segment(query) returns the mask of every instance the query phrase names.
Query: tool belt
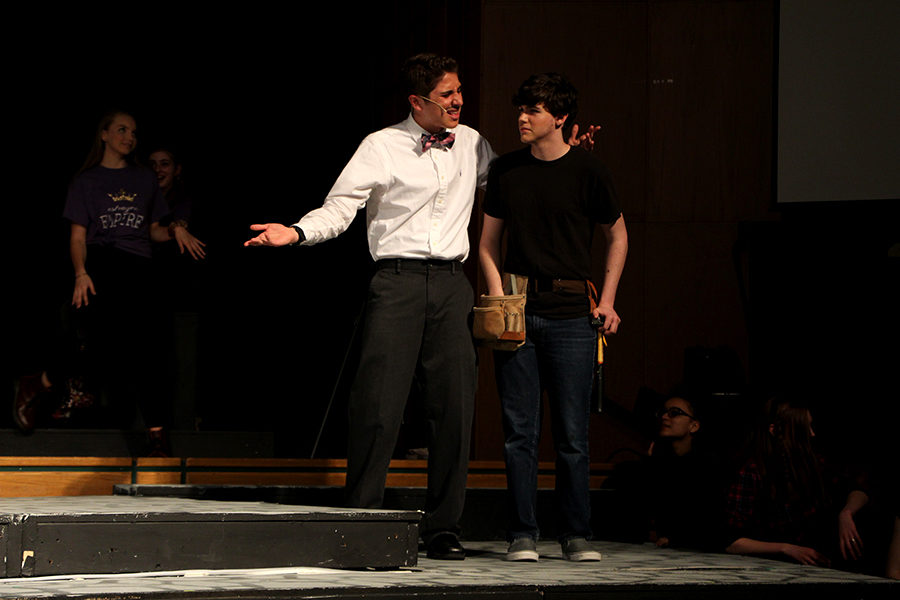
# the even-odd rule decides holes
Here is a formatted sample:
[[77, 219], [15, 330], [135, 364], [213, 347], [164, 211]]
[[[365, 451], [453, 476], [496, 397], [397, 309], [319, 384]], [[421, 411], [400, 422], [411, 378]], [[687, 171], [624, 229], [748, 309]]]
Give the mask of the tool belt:
[[588, 280], [571, 280], [544, 278], [528, 278], [526, 286], [528, 292], [567, 292], [575, 294], [584, 294], [589, 298], [591, 311], [597, 307], [599, 300], [598, 292], [592, 281]]
[[478, 304], [474, 309], [473, 334], [476, 340], [480, 345], [496, 350], [514, 351], [525, 343], [525, 308], [527, 292], [566, 291], [576, 293], [585, 293], [589, 299], [591, 311], [596, 308], [599, 298], [596, 288], [590, 280], [571, 280], [540, 278], [529, 278], [525, 276], [510, 274], [502, 274], [504, 296], [480, 296]]
[[503, 296], [495, 296], [481, 295], [477, 305], [474, 309], [473, 334], [477, 342], [482, 346], [497, 350], [514, 351], [525, 343], [525, 309], [528, 278], [520, 275], [503, 274]]

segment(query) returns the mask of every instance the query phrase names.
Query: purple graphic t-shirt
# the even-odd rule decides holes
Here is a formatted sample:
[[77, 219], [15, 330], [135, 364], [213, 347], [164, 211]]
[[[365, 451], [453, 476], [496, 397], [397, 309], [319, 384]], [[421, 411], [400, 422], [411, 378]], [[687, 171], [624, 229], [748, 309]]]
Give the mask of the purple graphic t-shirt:
[[154, 174], [148, 169], [130, 165], [120, 169], [110, 169], [99, 165], [80, 174], [74, 181], [69, 190], [63, 214], [66, 219], [87, 228], [87, 245], [111, 246], [121, 250], [147, 257], [151, 257], [150, 224], [163, 218], [168, 210]]

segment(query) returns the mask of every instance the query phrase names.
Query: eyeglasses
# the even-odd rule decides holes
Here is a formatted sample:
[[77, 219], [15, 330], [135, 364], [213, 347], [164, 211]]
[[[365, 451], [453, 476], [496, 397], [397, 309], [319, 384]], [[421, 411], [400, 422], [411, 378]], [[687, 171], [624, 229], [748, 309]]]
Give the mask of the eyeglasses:
[[661, 409], [656, 413], [656, 417], [660, 419], [664, 416], [668, 416], [670, 418], [675, 418], [679, 416], [686, 416], [693, 420], [694, 416], [677, 407], [671, 407], [667, 409]]

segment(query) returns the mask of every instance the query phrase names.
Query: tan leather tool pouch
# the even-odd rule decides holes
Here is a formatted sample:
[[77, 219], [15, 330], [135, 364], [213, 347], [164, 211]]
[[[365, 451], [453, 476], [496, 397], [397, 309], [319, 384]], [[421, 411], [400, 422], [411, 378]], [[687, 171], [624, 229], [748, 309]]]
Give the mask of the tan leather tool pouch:
[[525, 343], [525, 313], [527, 278], [522, 276], [503, 274], [505, 296], [480, 296], [478, 304], [474, 309], [473, 334], [480, 345], [497, 350], [513, 351]]

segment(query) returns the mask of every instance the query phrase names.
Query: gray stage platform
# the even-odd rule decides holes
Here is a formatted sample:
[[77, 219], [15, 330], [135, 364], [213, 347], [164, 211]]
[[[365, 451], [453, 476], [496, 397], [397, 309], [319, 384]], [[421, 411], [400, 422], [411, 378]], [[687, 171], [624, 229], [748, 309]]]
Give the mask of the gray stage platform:
[[308, 598], [440, 598], [444, 600], [477, 598], [543, 600], [583, 598], [696, 599], [725, 598], [743, 600], [754, 598], [803, 600], [810, 599], [893, 599], [900, 597], [900, 582], [826, 569], [744, 557], [657, 549], [653, 546], [605, 542], [593, 543], [605, 556], [599, 563], [570, 563], [562, 559], [557, 543], [539, 542], [541, 560], [537, 563], [508, 563], [502, 560], [506, 545], [501, 542], [468, 542], [469, 557], [463, 562], [421, 559], [417, 567], [388, 571], [342, 571], [318, 568], [198, 571], [147, 574], [130, 576], [44, 577], [0, 580], [0, 598], [94, 598], [139, 600], [153, 598], [217, 599]]
[[4, 561], [2, 576], [11, 577], [57, 575], [80, 573], [119, 573], [181, 569], [319, 566], [351, 569], [366, 568], [392, 569], [417, 565], [419, 511], [345, 509], [280, 505], [262, 502], [229, 502], [175, 498], [111, 496], [83, 496], [0, 499], [0, 548]]

